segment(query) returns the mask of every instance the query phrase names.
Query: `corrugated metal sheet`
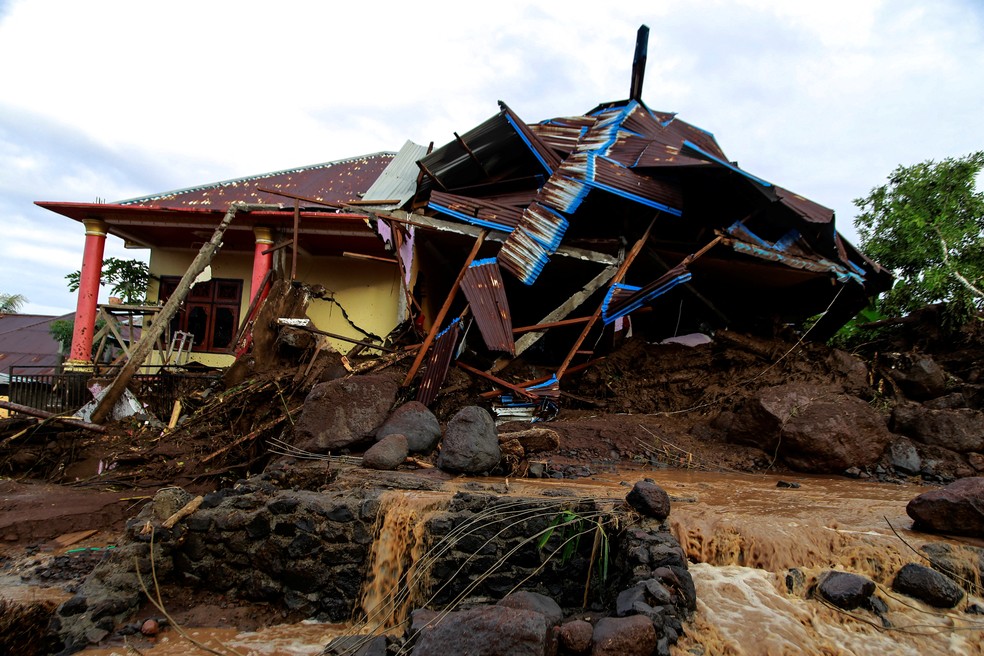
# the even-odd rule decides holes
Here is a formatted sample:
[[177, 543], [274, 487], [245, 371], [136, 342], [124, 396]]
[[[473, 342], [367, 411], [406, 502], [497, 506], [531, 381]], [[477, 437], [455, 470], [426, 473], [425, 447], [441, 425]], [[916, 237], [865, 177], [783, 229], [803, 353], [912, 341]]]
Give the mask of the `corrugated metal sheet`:
[[522, 211], [516, 208], [483, 199], [448, 193], [432, 191], [428, 203], [428, 207], [437, 212], [448, 215], [471, 224], [509, 233], [519, 224], [522, 216]]
[[618, 283], [611, 286], [602, 306], [602, 319], [606, 325], [637, 310], [656, 298], [664, 294], [676, 286], [690, 281], [693, 275], [681, 264], [668, 271], [654, 281], [642, 287], [626, 285]]
[[428, 362], [419, 386], [416, 400], [425, 405], [429, 405], [433, 402], [445, 379], [462, 332], [460, 317], [456, 319], [438, 335], [432, 344]]
[[470, 308], [487, 347], [491, 350], [515, 354], [515, 348], [510, 311], [499, 266], [494, 258], [473, 261], [462, 278], [460, 286], [469, 302]]
[[774, 189], [781, 203], [789, 208], [798, 215], [808, 222], [820, 224], [829, 224], [833, 222], [834, 218], [834, 212], [830, 209], [783, 188], [774, 185]]
[[416, 144], [408, 140], [364, 194], [362, 200], [398, 200], [394, 207], [401, 207], [416, 193], [419, 170], [416, 162], [427, 154], [427, 147]]
[[510, 273], [526, 285], [532, 285], [549, 259], [549, 254], [545, 248], [524, 231], [515, 229], [509, 236], [497, 255], [497, 259], [501, 267]]
[[206, 185], [121, 201], [115, 204], [127, 206], [144, 206], [166, 208], [188, 208], [226, 210], [231, 202], [237, 202], [277, 204], [285, 202], [285, 197], [256, 191], [260, 187], [330, 203], [342, 203], [360, 199], [362, 193], [372, 185], [395, 156], [391, 153], [378, 153], [364, 156], [218, 182]]

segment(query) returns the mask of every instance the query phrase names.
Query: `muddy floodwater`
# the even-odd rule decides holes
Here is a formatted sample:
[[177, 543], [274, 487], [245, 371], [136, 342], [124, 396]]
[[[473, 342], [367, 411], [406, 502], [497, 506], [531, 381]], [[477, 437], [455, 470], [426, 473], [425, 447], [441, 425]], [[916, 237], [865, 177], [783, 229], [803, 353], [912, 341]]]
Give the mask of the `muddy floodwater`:
[[[580, 497], [622, 499], [634, 481], [648, 476], [665, 488], [673, 501], [669, 524], [688, 556], [698, 595], [698, 610], [674, 654], [984, 654], [984, 616], [964, 613], [962, 604], [950, 612], [934, 609], [891, 591], [891, 578], [905, 562], [925, 562], [915, 550], [927, 542], [946, 541], [953, 545], [984, 544], [937, 537], [910, 531], [905, 506], [911, 498], [928, 489], [917, 485], [894, 485], [831, 477], [796, 476], [783, 479], [800, 487], [777, 487], [779, 476], [712, 473], [682, 470], [618, 470], [575, 481], [480, 479], [484, 487], [508, 486], [510, 493], [536, 496], [565, 487]], [[333, 636], [359, 632], [358, 625], [331, 625], [305, 622], [249, 632], [198, 627], [186, 629], [198, 640], [222, 651], [223, 645], [245, 656], [316, 655]], [[879, 616], [867, 610], [843, 612], [824, 604], [807, 593], [819, 573], [833, 569], [865, 574], [878, 584], [877, 594], [888, 608]], [[198, 653], [172, 629], [162, 634], [156, 647], [140, 651], [158, 656]], [[84, 650], [88, 656], [129, 654], [125, 648]], [[455, 492], [454, 483], [447, 484], [447, 495]], [[377, 583], [386, 576], [379, 572]]]

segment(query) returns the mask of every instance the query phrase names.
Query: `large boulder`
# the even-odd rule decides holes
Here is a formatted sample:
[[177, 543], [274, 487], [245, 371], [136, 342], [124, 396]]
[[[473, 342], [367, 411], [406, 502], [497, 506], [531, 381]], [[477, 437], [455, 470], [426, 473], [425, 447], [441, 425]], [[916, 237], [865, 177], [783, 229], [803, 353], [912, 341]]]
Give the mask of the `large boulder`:
[[859, 607], [868, 600], [875, 591], [876, 586], [873, 581], [863, 576], [853, 573], [837, 571], [828, 571], [821, 575], [816, 588], [817, 594], [835, 606], [844, 610], [852, 610]]
[[909, 563], [899, 570], [894, 579], [892, 585], [894, 591], [920, 600], [934, 607], [941, 608], [953, 608], [964, 598], [964, 591], [946, 576], [928, 567], [915, 563]]
[[564, 617], [563, 611], [557, 602], [550, 597], [534, 592], [521, 590], [509, 594], [496, 603], [500, 606], [535, 611], [544, 615], [552, 626], [560, 624]]
[[376, 432], [376, 439], [381, 440], [392, 434], [401, 434], [406, 436], [410, 452], [417, 453], [429, 453], [436, 447], [442, 435], [440, 425], [435, 415], [423, 404], [417, 401], [411, 401], [402, 405], [393, 412]]
[[878, 461], [892, 437], [880, 413], [859, 398], [842, 394], [821, 386], [802, 383], [790, 383], [761, 390], [745, 403], [732, 425], [728, 436], [731, 441], [752, 445], [770, 453], [778, 453], [792, 468], [802, 471], [822, 473], [838, 473], [848, 468], [870, 465]]
[[443, 470], [452, 472], [477, 474], [488, 472], [499, 464], [501, 457], [501, 452], [495, 425], [489, 413], [477, 406], [467, 406], [454, 415], [447, 425], [437, 464]]
[[388, 471], [397, 469], [406, 459], [409, 454], [408, 441], [403, 434], [391, 434], [381, 440], [367, 450], [363, 456], [362, 464], [366, 469], [384, 470]]
[[984, 451], [984, 412], [967, 408], [932, 410], [918, 404], [905, 404], [895, 407], [892, 416], [892, 428], [896, 432], [926, 444], [938, 446], [961, 453]]
[[599, 620], [595, 625], [593, 634], [591, 656], [651, 656], [656, 649], [658, 637], [651, 621], [643, 615], [635, 615], [626, 617], [606, 617]]
[[383, 375], [367, 375], [329, 381], [316, 385], [306, 397], [301, 415], [294, 427], [294, 445], [299, 448], [316, 452], [326, 452], [348, 447], [366, 439], [382, 424], [395, 401], [399, 385], [393, 378]]
[[482, 606], [468, 610], [452, 612], [423, 632], [412, 653], [415, 656], [428, 656], [438, 654], [467, 654], [471, 656], [545, 656], [553, 652], [551, 624], [543, 613], [504, 606]]
[[922, 461], [916, 448], [912, 441], [904, 437], [899, 437], [891, 442], [886, 450], [885, 455], [886, 462], [894, 469], [899, 472], [912, 475], [919, 473], [922, 468]]
[[918, 495], [907, 504], [906, 512], [914, 521], [914, 528], [918, 530], [964, 535], [977, 536], [984, 535], [984, 477], [971, 477], [958, 480], [943, 488]]

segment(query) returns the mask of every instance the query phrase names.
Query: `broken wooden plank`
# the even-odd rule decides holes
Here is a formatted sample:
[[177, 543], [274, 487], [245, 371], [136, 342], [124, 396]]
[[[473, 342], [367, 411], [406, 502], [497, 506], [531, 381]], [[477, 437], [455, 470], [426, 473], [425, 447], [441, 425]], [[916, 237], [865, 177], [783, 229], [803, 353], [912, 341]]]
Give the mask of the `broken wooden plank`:
[[53, 413], [7, 401], [0, 400], [0, 407], [9, 410], [34, 417], [83, 429], [98, 433], [107, 433], [104, 427], [90, 423], [68, 416], [60, 416]]
[[465, 371], [483, 378], [499, 386], [512, 391], [521, 396], [535, 399], [536, 395], [519, 386], [514, 385], [491, 374], [480, 370], [458, 361], [457, 366]]
[[238, 212], [265, 209], [280, 209], [274, 205], [249, 204], [237, 202], [231, 204], [224, 217], [208, 242], [204, 244], [173, 292], [150, 327], [144, 327], [139, 341], [132, 349], [130, 358], [107, 389], [92, 415], [92, 424], [99, 424], [109, 416], [116, 403], [122, 396], [133, 376], [142, 365], [180, 307], [196, 279], [210, 263], [221, 245], [223, 235]]
[[64, 534], [53, 539], [54, 546], [58, 548], [63, 549], [78, 543], [98, 533], [98, 529], [90, 529]]

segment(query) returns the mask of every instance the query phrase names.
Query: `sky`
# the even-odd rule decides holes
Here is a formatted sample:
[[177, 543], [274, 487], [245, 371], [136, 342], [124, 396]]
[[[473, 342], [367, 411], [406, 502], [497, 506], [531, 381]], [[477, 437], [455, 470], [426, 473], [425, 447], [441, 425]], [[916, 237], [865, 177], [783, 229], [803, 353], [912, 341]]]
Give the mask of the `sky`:
[[[24, 313], [61, 314], [76, 309], [63, 277], [81, 267], [84, 238], [82, 225], [34, 205], [34, 201], [111, 202], [191, 186], [400, 148], [406, 140], [443, 145], [496, 113], [501, 99], [527, 122], [585, 113], [600, 103], [627, 98], [638, 26], [650, 27], [643, 100], [653, 110], [669, 111], [714, 134], [727, 156], [749, 172], [834, 209], [839, 231], [856, 244], [854, 200], [883, 184], [896, 166], [965, 155], [984, 147], [984, 3], [979, 0], [689, 0], [625, 0], [609, 5], [579, 0], [548, 2], [348, 2], [219, 0], [0, 0], [0, 293], [25, 295]], [[147, 251], [124, 249], [121, 240], [109, 238], [105, 256], [147, 258]]]

